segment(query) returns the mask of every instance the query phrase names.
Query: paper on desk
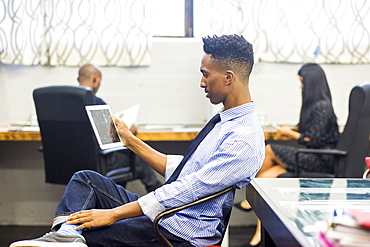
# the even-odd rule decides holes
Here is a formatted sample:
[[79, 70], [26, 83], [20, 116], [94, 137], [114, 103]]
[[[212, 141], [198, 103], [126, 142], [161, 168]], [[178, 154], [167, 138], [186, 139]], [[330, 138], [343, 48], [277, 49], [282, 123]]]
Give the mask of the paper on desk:
[[134, 124], [136, 123], [139, 109], [140, 105], [138, 104], [134, 105], [134, 106], [122, 111], [118, 112], [115, 114], [117, 118], [125, 122], [125, 123], [128, 127], [129, 128]]
[[173, 132], [201, 132], [199, 131], [203, 128], [175, 128], [174, 127]]
[[9, 130], [11, 126], [10, 122], [0, 122], [0, 132], [5, 132], [9, 131]]

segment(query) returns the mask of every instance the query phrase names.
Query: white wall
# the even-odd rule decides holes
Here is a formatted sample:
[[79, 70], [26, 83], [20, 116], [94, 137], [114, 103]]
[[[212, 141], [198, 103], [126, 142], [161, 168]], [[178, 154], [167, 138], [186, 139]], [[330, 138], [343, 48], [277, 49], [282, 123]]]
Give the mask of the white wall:
[[[301, 102], [301, 97], [300, 82], [298, 79], [297, 73], [302, 64], [290, 64], [258, 63], [252, 73], [250, 85], [253, 97], [257, 104], [257, 112], [265, 112], [267, 120], [279, 124], [296, 124], [298, 120]], [[351, 65], [323, 64], [322, 66], [326, 74], [332, 95], [334, 108], [340, 125], [344, 125], [346, 121], [348, 113], [348, 100], [351, 89], [356, 85], [365, 81], [370, 82], [370, 65]]]
[[[206, 100], [203, 93], [199, 86], [200, 78], [199, 66], [202, 55], [201, 43], [192, 39], [181, 42], [153, 42], [153, 64], [149, 67], [124, 68], [120, 67], [102, 67], [103, 79], [98, 95], [111, 105], [113, 112], [120, 111], [137, 103], [141, 104], [138, 123], [148, 124], [203, 124], [206, 120]], [[35, 113], [32, 97], [32, 90], [38, 87], [52, 85], [77, 85], [77, 67], [55, 67], [8, 65], [0, 64], [0, 121], [9, 121], [13, 122], [28, 121], [31, 113]]]
[[[202, 124], [209, 118], [210, 110], [210, 105], [199, 85], [201, 75], [199, 71], [200, 61], [203, 53], [201, 39], [154, 39], [152, 55], [153, 59], [152, 66], [142, 68], [102, 67], [103, 81], [98, 95], [110, 104], [114, 112], [127, 108], [137, 103], [141, 105], [138, 121], [139, 124]], [[38, 87], [50, 85], [76, 85], [78, 67], [56, 67], [34, 66], [8, 65], [0, 64], [0, 122], [19, 122], [28, 121], [31, 114], [35, 112], [32, 97], [32, 90]], [[278, 124], [295, 124], [298, 120], [300, 101], [300, 92], [297, 74], [301, 64], [291, 64], [257, 63], [252, 73], [250, 85], [253, 98], [257, 105], [257, 112], [264, 114], [267, 120]], [[326, 72], [333, 96], [334, 107], [340, 124], [344, 124], [348, 113], [347, 109], [349, 92], [355, 84], [365, 81], [370, 81], [370, 65], [325, 65], [321, 65]]]

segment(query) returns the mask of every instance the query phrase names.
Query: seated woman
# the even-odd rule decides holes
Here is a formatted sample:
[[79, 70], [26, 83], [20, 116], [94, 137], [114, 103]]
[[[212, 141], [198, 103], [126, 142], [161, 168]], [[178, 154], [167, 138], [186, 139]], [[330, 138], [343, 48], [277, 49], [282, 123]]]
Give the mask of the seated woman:
[[[292, 138], [297, 140], [299, 144], [303, 145], [307, 148], [333, 148], [336, 146], [339, 136], [338, 126], [336, 116], [333, 109], [331, 95], [325, 74], [322, 68], [318, 64], [311, 63], [304, 64], [298, 72], [299, 78], [301, 82], [302, 96], [302, 103], [299, 122], [298, 125], [292, 128], [283, 126], [278, 129], [278, 133]], [[256, 177], [263, 178], [275, 178], [284, 173], [294, 171], [294, 165], [296, 161], [295, 156], [298, 148], [280, 144], [267, 144], [265, 147], [266, 150], [264, 162]], [[301, 154], [298, 166], [300, 170], [311, 172], [317, 172], [334, 173], [334, 157], [331, 155]], [[261, 239], [261, 225], [258, 219], [256, 231], [250, 242], [246, 246], [259, 246]], [[250, 211], [251, 207], [246, 199], [241, 202], [234, 205], [244, 211]]]

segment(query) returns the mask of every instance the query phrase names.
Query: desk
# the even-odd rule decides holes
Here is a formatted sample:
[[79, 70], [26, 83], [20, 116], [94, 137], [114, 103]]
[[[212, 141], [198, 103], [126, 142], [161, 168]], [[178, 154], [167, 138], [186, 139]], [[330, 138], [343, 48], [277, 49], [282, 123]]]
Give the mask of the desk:
[[[174, 131], [162, 131], [138, 132], [137, 135], [138, 138], [144, 141], [190, 141], [194, 139], [198, 132], [172, 132]], [[41, 139], [40, 132], [36, 131], [8, 131], [6, 132], [0, 132], [0, 141], [40, 141]]]
[[354, 208], [367, 211], [370, 207], [370, 179], [310, 179], [288, 178], [255, 178], [247, 187], [247, 199], [250, 203], [254, 211], [261, 221], [262, 225], [262, 246], [281, 246], [285, 247], [296, 246], [318, 246], [314, 235], [326, 224], [325, 221], [333, 216], [334, 209], [345, 209]]
[[192, 141], [197, 135], [200, 129], [189, 129], [189, 131], [184, 128], [183, 130], [179, 130], [167, 129], [154, 129], [150, 130], [142, 129], [139, 128], [137, 133], [136, 135], [140, 140], [145, 141]]
[[0, 132], [0, 141], [40, 141], [41, 139], [40, 133], [37, 131], [7, 131], [5, 132]]
[[[195, 138], [198, 133], [199, 132], [194, 130], [188, 131], [185, 129], [182, 131], [174, 131], [171, 129], [155, 129], [149, 130], [143, 129], [139, 129], [137, 135], [138, 138], [144, 141], [191, 141]], [[39, 131], [8, 131], [4, 132], [0, 132], [0, 141], [40, 141], [41, 137]], [[264, 129], [265, 140], [288, 140], [288, 138], [281, 136], [277, 135], [275, 129], [271, 128]]]

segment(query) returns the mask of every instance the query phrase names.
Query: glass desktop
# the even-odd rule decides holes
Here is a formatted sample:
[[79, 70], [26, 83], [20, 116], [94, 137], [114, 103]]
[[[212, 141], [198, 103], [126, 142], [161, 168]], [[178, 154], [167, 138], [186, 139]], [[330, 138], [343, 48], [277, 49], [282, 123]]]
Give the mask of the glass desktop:
[[[318, 246], [316, 239], [317, 232], [325, 230], [328, 223], [334, 214], [338, 214], [349, 209], [357, 209], [365, 211], [370, 211], [370, 180], [362, 179], [308, 179], [286, 178], [267, 179], [263, 178], [255, 178], [252, 185], [277, 216], [302, 245], [307, 246]], [[264, 221], [260, 216], [263, 226], [270, 222]]]

